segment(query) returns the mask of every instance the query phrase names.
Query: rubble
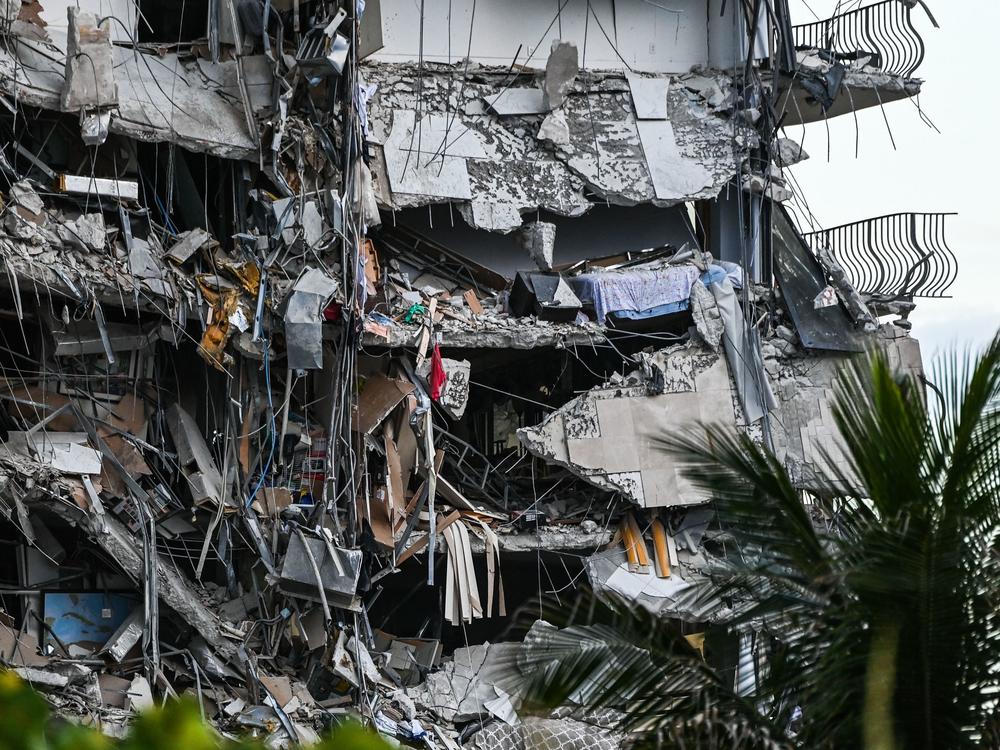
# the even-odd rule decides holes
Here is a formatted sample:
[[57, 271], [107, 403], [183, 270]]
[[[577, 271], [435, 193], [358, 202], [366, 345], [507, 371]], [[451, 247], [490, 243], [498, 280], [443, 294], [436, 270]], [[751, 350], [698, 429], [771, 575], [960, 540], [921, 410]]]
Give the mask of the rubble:
[[[580, 8], [529, 50], [498, 48], [477, 19], [463, 51], [438, 50], [447, 22], [427, 8], [425, 42], [409, 46], [411, 3], [268, 3], [262, 15], [231, 4], [194, 20], [173, 3], [104, 18], [71, 5], [44, 7], [48, 27], [30, 12], [7, 6], [0, 75], [11, 139], [0, 155], [6, 177], [0, 225], [0, 510], [11, 588], [0, 609], [0, 662], [40, 688], [56, 709], [118, 734], [135, 713], [169, 696], [191, 694], [222, 733], [253, 733], [271, 748], [307, 742], [331, 722], [353, 715], [403, 744], [443, 748], [620, 747], [616, 716], [585, 714], [572, 704], [540, 718], [521, 709], [517, 686], [493, 679], [520, 647], [504, 640], [515, 612], [542, 593], [570, 596], [584, 584], [700, 630], [733, 616], [728, 601], [696, 598], [730, 537], [660, 440], [708, 421], [774, 446], [804, 493], [826, 460], [843, 465], [828, 405], [836, 366], [870, 344], [885, 347], [901, 370], [920, 373], [919, 345], [906, 332], [914, 294], [865, 294], [836, 253], [811, 246], [781, 203], [793, 194], [783, 170], [807, 157], [798, 144], [776, 135], [784, 112], [826, 93], [831, 117], [866, 88], [890, 100], [918, 92], [919, 82], [879, 69], [875, 58], [831, 61], [827, 50], [784, 49], [809, 91], [785, 68], [720, 59], [742, 26], [740, 2], [677, 18], [676, 45], [660, 43], [650, 3], [622, 2], [613, 7], [631, 63], [589, 31]], [[479, 3], [491, 24], [510, 15], [503, 2]], [[518, 23], [530, 29], [543, 10], [529, 4]]]

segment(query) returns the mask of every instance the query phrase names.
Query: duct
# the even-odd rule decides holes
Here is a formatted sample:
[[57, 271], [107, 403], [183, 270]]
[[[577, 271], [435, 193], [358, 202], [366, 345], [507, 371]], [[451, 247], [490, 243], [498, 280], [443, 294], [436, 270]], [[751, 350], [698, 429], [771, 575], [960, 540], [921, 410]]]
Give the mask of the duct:
[[288, 367], [293, 370], [304, 369], [317, 369], [323, 367], [322, 337], [322, 314], [338, 289], [337, 283], [323, 272], [314, 268], [307, 268], [293, 286], [285, 306], [285, 332], [287, 345]]
[[[344, 550], [328, 546], [323, 540], [293, 535], [289, 540], [289, 544], [280, 573], [279, 585], [282, 591], [290, 595], [319, 602], [321, 593], [331, 605], [354, 611], [360, 611], [360, 603], [356, 597], [362, 557], [360, 550]], [[311, 554], [318, 567], [323, 589], [319, 589], [307, 552]]]
[[340, 7], [331, 20], [322, 22], [304, 34], [295, 58], [299, 69], [314, 84], [325, 77], [336, 76], [343, 72], [350, 46], [349, 39], [336, 31], [348, 14]]
[[115, 661], [119, 663], [123, 662], [130, 651], [142, 638], [144, 627], [144, 614], [141, 608], [135, 608], [131, 614], [122, 621], [118, 628], [108, 639], [99, 653], [106, 653]]

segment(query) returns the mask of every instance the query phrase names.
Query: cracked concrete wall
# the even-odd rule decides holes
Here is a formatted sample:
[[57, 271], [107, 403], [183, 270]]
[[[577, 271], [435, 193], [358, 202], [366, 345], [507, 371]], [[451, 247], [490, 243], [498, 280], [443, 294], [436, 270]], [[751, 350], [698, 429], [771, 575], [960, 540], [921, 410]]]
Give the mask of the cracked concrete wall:
[[[851, 475], [847, 457], [842, 448], [841, 438], [831, 409], [837, 372], [847, 362], [849, 355], [813, 352], [784, 357], [771, 343], [764, 342], [763, 349], [766, 369], [772, 381], [779, 408], [771, 415], [772, 432], [775, 453], [785, 465], [794, 483], [804, 489], [813, 486], [816, 473], [829, 475], [839, 473]], [[888, 326], [880, 331], [881, 344], [890, 364], [902, 373], [918, 377], [923, 372], [919, 343], [908, 336], [896, 337]]]
[[[691, 427], [698, 421], [736, 427], [732, 383], [725, 360], [718, 354], [694, 342], [653, 354], [648, 361], [649, 375], [641, 376], [637, 373], [619, 382], [595, 388], [568, 403], [537, 426], [518, 430], [518, 438], [530, 452], [552, 463], [563, 466], [601, 489], [616, 491], [643, 507], [679, 506], [706, 502], [707, 496], [681, 476], [679, 464], [661, 448], [659, 441], [673, 432]], [[657, 383], [656, 392], [651, 392], [651, 383]]]
[[[518, 438], [528, 451], [555, 465], [562, 466], [601, 489], [618, 492], [643, 507], [679, 506], [706, 502], [709, 498], [681, 475], [679, 464], [658, 445], [663, 436], [693, 427], [698, 422], [719, 424], [746, 431], [754, 440], [763, 441], [760, 425], [746, 425], [724, 357], [705, 344], [693, 342], [642, 356], [642, 371], [595, 388], [567, 403], [538, 425], [518, 430]], [[764, 363], [778, 403], [770, 418], [775, 455], [785, 464], [794, 483], [803, 488], [814, 486], [817, 473], [851, 476], [831, 408], [838, 369], [847, 362], [847, 355], [798, 351], [789, 356], [770, 342], [763, 342]], [[898, 371], [916, 376], [923, 372], [918, 341], [892, 333], [888, 326], [880, 332], [880, 342], [890, 362]]]
[[[667, 115], [674, 141], [670, 147], [678, 166], [705, 176], [703, 182], [690, 184], [675, 194], [657, 196], [639, 132], [628, 81], [624, 75], [583, 73], [570, 85], [564, 103], [547, 117], [543, 106], [536, 114], [501, 116], [490, 107], [504, 90], [538, 87], [540, 78], [524, 73], [512, 81], [507, 70], [475, 68], [462, 81], [463, 67], [427, 64], [421, 80], [412, 65], [366, 63], [362, 69], [367, 81], [377, 87], [368, 109], [372, 138], [384, 147], [375, 151], [381, 162], [375, 169], [381, 196], [397, 209], [453, 201], [470, 226], [507, 233], [521, 226], [521, 214], [544, 209], [560, 216], [579, 216], [596, 203], [674, 205], [683, 201], [714, 197], [739, 170], [736, 154], [755, 137], [749, 129], [735, 127], [737, 146], [733, 148], [734, 123], [715, 115], [726, 107], [730, 97], [715, 95], [730, 88], [729, 79], [721, 74], [713, 79], [718, 85], [704, 89], [705, 75], [672, 78], [667, 95]], [[557, 115], [564, 123], [557, 140], [547, 140], [539, 132], [544, 122]]]

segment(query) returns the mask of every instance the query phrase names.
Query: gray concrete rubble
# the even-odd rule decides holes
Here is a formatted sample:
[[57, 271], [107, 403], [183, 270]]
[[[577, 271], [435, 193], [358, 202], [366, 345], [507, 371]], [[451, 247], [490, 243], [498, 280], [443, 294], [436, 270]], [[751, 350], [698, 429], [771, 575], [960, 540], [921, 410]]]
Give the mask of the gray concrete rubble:
[[520, 239], [529, 257], [541, 271], [551, 271], [553, 263], [555, 242], [556, 226], [549, 222], [531, 222], [521, 230]]
[[[502, 116], [484, 106], [506, 90], [506, 72], [478, 70], [477, 81], [460, 88], [461, 101], [451, 102], [456, 93], [447, 85], [452, 69], [429, 65], [421, 86], [407, 67], [373, 63], [366, 71], [366, 78], [378, 86], [369, 111], [374, 141], [384, 144], [378, 155], [384, 160], [391, 205], [398, 208], [452, 200], [458, 202], [468, 223], [493, 231], [509, 232], [521, 225], [523, 212], [544, 209], [567, 217], [584, 213], [593, 203], [585, 194], [594, 192], [600, 200], [625, 205], [647, 202], [666, 205], [715, 195], [739, 168], [731, 148], [722, 146], [733, 135], [724, 120], [712, 114], [703, 98], [680, 85], [672, 87], [665, 105], [668, 115], [645, 138], [632, 110], [628, 81], [618, 75], [602, 74], [560, 83], [565, 92], [560, 112], [540, 133], [535, 114]], [[658, 173], [650, 170], [648, 158], [659, 170], [667, 157], [674, 171], [687, 175], [684, 181], [657, 187]], [[752, 145], [755, 135], [737, 130], [736, 137], [741, 145]], [[415, 119], [419, 91], [421, 121]], [[565, 128], [553, 124], [565, 119]]]
[[[711, 424], [773, 448], [802, 493], [819, 491], [822, 475], [851, 476], [831, 408], [838, 368], [869, 346], [881, 347], [898, 371], [920, 378], [922, 360], [907, 319], [920, 296], [946, 293], [952, 256], [940, 243], [921, 250], [922, 265], [893, 293], [868, 287], [844, 247], [817, 247], [792, 214], [804, 201], [791, 170], [809, 155], [782, 128], [916, 95], [921, 84], [878, 38], [862, 53], [812, 48], [781, 3], [773, 33], [745, 39], [747, 1], [683, 0], [683, 14], [640, 0], [563, 8], [556, 25], [544, 4], [484, 0], [447, 10], [401, 0], [273, 2], [260, 14], [242, 2], [195, 15], [168, 0], [154, 6], [4, 3], [0, 87], [9, 140], [0, 151], [0, 474], [0, 546], [9, 591], [0, 604], [0, 664], [34, 685], [59, 714], [122, 737], [138, 713], [175, 695], [191, 695], [222, 735], [250, 735], [269, 748], [310, 744], [332, 724], [355, 718], [403, 747], [547, 750], [610, 750], [626, 746], [621, 704], [593, 712], [578, 694], [541, 715], [523, 697], [527, 650], [557, 634], [545, 621], [512, 631], [549, 594], [560, 608], [589, 590], [671, 621], [721, 661], [734, 651], [732, 623], [747, 603], [720, 596], [714, 573], [743, 549], [663, 440]], [[900, 268], [890, 246], [869, 249]]]

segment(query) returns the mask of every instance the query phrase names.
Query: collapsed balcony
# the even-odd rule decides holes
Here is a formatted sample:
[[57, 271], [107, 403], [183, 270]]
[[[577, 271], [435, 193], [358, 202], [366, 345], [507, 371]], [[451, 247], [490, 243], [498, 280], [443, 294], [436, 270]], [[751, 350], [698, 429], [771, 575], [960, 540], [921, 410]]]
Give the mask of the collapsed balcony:
[[885, 73], [906, 78], [912, 77], [924, 59], [924, 43], [912, 21], [912, 4], [895, 0], [885, 0], [844, 12], [830, 18], [794, 26], [793, 31], [796, 50], [820, 50], [832, 53], [836, 61], [855, 61], [867, 58], [867, 64]]
[[[912, 20], [913, 4], [896, 0], [882, 0], [828, 18], [791, 27], [795, 56], [795, 66], [775, 79], [786, 124], [804, 124], [919, 95], [922, 81], [913, 77], [925, 57], [925, 44]], [[937, 25], [925, 4], [921, 4], [932, 24]]]
[[900, 213], [855, 222], [805, 234], [804, 238], [818, 255], [826, 252], [845, 269], [858, 291], [871, 299], [887, 302], [903, 299], [945, 297], [957, 276], [957, 261], [945, 238], [945, 219], [955, 214], [937, 213]]

